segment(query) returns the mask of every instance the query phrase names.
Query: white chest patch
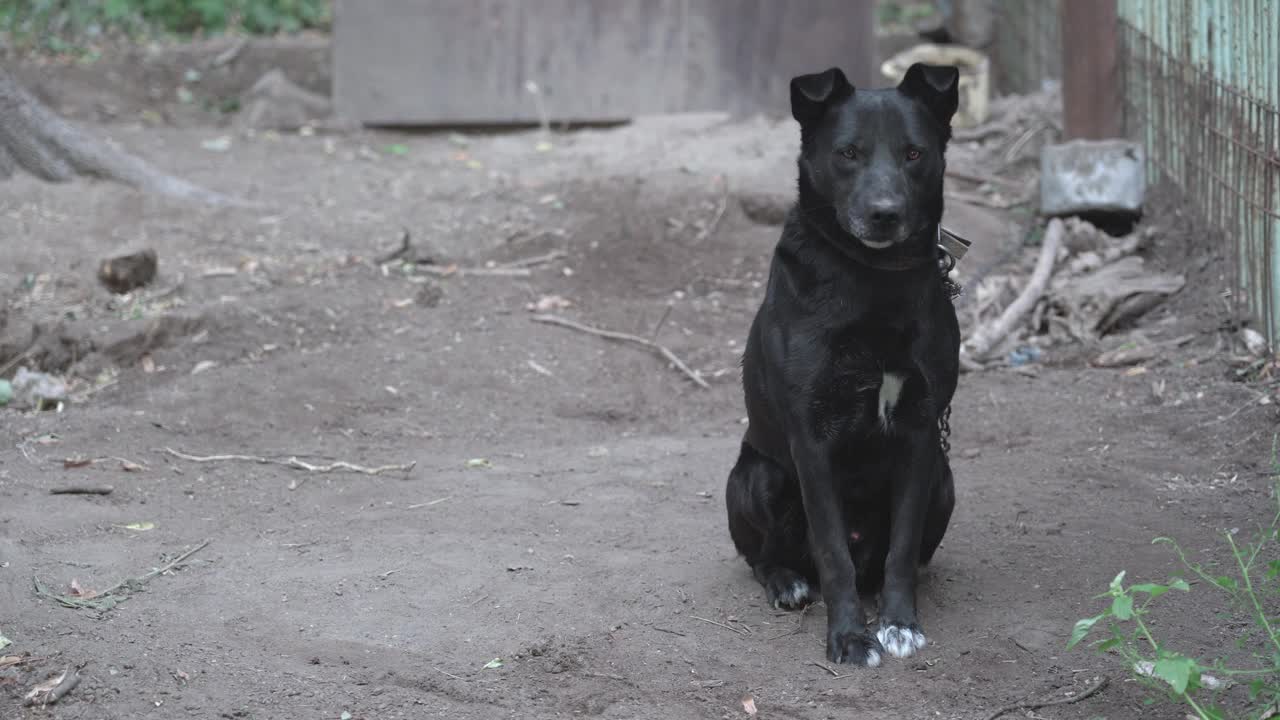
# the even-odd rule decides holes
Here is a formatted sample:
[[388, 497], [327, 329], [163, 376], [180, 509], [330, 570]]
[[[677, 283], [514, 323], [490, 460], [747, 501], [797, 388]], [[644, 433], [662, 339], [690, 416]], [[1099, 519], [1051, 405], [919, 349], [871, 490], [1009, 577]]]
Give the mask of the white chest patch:
[[879, 392], [878, 413], [882, 425], [887, 428], [890, 423], [891, 414], [898, 401], [905, 379], [901, 374], [886, 372], [883, 376]]

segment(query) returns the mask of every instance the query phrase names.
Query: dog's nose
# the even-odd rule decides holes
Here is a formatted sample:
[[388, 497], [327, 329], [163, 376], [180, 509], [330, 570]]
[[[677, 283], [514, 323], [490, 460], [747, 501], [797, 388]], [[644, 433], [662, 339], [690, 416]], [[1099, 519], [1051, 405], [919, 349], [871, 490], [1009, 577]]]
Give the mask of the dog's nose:
[[890, 226], [898, 224], [902, 217], [902, 205], [895, 200], [889, 199], [881, 199], [870, 202], [870, 218], [873, 223], [880, 226]]

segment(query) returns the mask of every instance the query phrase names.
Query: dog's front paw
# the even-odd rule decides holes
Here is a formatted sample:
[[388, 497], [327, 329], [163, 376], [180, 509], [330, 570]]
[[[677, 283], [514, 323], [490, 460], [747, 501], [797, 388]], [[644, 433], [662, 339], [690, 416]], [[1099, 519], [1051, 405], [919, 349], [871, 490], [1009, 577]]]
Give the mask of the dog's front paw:
[[866, 630], [860, 631], [832, 631], [828, 633], [827, 648], [827, 656], [832, 662], [871, 667], [878, 667], [882, 660], [884, 649], [879, 641]]
[[894, 657], [901, 658], [911, 657], [919, 650], [925, 647], [927, 643], [926, 637], [917, 625], [904, 626], [888, 623], [882, 625], [877, 634], [877, 638], [887, 652]]
[[791, 610], [799, 609], [814, 602], [815, 594], [807, 580], [793, 572], [784, 570], [774, 571], [765, 584], [767, 599], [775, 609]]

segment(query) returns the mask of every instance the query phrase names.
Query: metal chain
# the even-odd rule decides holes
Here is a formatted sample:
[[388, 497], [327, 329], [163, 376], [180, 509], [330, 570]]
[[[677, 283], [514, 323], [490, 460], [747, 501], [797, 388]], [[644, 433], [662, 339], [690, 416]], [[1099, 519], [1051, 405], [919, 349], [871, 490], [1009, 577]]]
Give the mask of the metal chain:
[[950, 443], [949, 439], [951, 432], [949, 421], [951, 413], [951, 406], [948, 405], [939, 418], [940, 443], [944, 456], [949, 458], [950, 447]]

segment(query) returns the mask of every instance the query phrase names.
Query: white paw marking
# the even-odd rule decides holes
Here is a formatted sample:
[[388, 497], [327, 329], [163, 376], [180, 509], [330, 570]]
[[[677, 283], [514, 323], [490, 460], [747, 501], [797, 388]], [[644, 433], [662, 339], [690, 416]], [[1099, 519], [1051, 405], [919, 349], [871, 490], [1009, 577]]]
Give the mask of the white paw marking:
[[872, 668], [879, 667], [881, 663], [882, 659], [880, 652], [877, 650], [872, 649], [867, 652], [866, 661], [866, 666]]
[[811, 590], [809, 585], [805, 580], [801, 579], [792, 582], [778, 597], [774, 602], [774, 608], [779, 609], [786, 607], [797, 607], [807, 602], [810, 597]]
[[923, 633], [907, 628], [894, 625], [888, 625], [880, 629], [877, 633], [877, 637], [888, 653], [893, 656], [899, 658], [911, 657], [917, 651], [925, 647], [927, 643], [927, 639]]
[[905, 377], [899, 373], [885, 372], [883, 376], [879, 391], [878, 408], [879, 417], [883, 427], [887, 430], [890, 424], [890, 416], [897, 403], [905, 381]]

